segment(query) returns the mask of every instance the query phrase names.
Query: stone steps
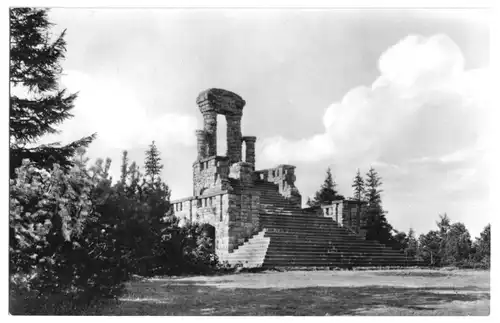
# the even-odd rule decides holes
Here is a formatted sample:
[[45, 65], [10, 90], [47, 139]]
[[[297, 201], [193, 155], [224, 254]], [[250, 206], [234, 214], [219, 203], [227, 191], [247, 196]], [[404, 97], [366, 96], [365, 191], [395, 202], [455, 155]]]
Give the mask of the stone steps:
[[375, 251], [367, 249], [363, 250], [352, 250], [344, 249], [344, 250], [329, 246], [323, 246], [325, 247], [320, 247], [309, 249], [287, 249], [276, 247], [271, 247], [267, 249], [267, 253], [290, 254], [304, 253], [311, 254], [323, 253], [327, 252], [332, 253], [342, 253], [347, 256], [350, 255], [360, 255], [365, 256], [369, 255], [378, 256], [383, 256], [388, 258], [395, 257], [395, 258], [404, 257], [404, 254], [388, 254], [382, 251]]
[[[354, 234], [346, 228], [340, 226], [330, 218], [318, 216], [315, 211], [305, 211], [293, 205], [279, 193], [277, 185], [262, 181], [255, 181], [254, 188], [260, 192], [260, 199], [259, 222], [262, 231], [240, 247], [233, 251], [231, 261], [239, 261], [246, 266], [252, 266], [269, 268], [276, 267], [339, 267], [364, 266], [408, 266], [416, 264], [413, 260], [407, 259], [401, 251], [391, 249], [375, 241], [367, 241]], [[235, 192], [242, 188], [232, 184]]]
[[282, 246], [273, 241], [269, 247], [268, 245], [267, 251], [268, 253], [272, 252], [285, 253], [321, 253], [327, 250], [334, 252], [348, 253], [354, 255], [373, 255], [375, 256], [382, 255], [386, 257], [404, 257], [404, 253], [397, 252], [391, 253], [384, 250], [379, 250], [367, 248], [353, 248], [349, 247], [341, 248], [337, 246], [333, 245], [320, 245], [308, 248], [304, 247]]
[[257, 267], [261, 267], [264, 261], [267, 252], [267, 248], [270, 242], [270, 238], [266, 237], [266, 229], [264, 229], [255, 235], [242, 245], [235, 249], [228, 256], [222, 260], [228, 261], [231, 265], [235, 265], [241, 263], [244, 267], [253, 268]]
[[281, 235], [280, 236], [274, 235], [267, 235], [277, 241], [287, 242], [291, 245], [304, 244], [316, 244], [320, 243], [327, 242], [333, 245], [342, 246], [363, 247], [376, 248], [386, 250], [386, 247], [379, 245], [375, 243], [368, 242], [364, 243], [361, 241], [347, 241], [342, 239], [338, 237], [316, 237], [312, 236], [305, 238], [298, 238], [293, 236], [289, 236]]
[[285, 268], [289, 269], [294, 268], [308, 267], [317, 268], [341, 268], [364, 267], [406, 267], [419, 266], [420, 264], [416, 262], [393, 262], [395, 261], [387, 262], [360, 262], [356, 263], [350, 262], [326, 261], [310, 262], [301, 262], [290, 260], [284, 261], [274, 261], [271, 263], [266, 263], [262, 265], [262, 268], [267, 269], [281, 268]]

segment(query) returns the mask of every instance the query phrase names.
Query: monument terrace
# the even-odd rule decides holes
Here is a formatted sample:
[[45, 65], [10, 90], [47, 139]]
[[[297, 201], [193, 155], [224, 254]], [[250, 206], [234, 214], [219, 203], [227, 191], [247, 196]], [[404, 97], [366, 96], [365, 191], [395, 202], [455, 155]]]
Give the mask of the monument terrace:
[[[393, 250], [375, 241], [365, 240], [362, 228], [366, 206], [364, 202], [349, 200], [341, 200], [316, 208], [301, 208], [302, 198], [295, 184], [295, 166], [282, 164], [270, 169], [255, 170], [255, 136], [241, 135], [241, 124], [245, 102], [239, 95], [222, 89], [209, 89], [199, 94], [196, 100], [204, 121], [203, 129], [196, 130], [197, 158], [193, 164], [193, 187], [192, 196], [171, 202], [175, 215], [182, 219], [211, 225], [215, 230], [215, 249], [219, 259], [234, 265], [240, 263], [246, 267], [314, 266], [319, 267], [334, 267], [408, 265], [412, 264], [401, 251]], [[227, 123], [227, 156], [217, 156], [217, 114], [225, 116]], [[245, 149], [245, 161], [242, 157], [243, 145]]]

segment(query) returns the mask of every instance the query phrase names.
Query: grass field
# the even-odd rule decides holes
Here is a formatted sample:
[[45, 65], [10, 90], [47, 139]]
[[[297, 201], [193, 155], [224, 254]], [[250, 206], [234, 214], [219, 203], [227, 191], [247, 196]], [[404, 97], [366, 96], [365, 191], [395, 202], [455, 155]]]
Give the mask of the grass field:
[[209, 277], [157, 278], [129, 283], [126, 294], [117, 302], [100, 309], [94, 314], [109, 315], [322, 315], [490, 315], [490, 271], [449, 270], [409, 270], [353, 271], [301, 271], [246, 273]]

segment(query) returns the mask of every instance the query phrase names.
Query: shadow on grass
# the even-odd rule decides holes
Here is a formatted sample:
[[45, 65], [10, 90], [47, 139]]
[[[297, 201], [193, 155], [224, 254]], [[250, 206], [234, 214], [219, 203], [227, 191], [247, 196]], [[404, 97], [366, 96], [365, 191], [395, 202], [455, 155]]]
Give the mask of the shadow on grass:
[[446, 277], [457, 274], [453, 272], [447, 272], [427, 271], [429, 272], [421, 271], [423, 272], [415, 271], [403, 271], [399, 272], [397, 271], [391, 272], [387, 271], [385, 272], [374, 272], [374, 275], [383, 276], [401, 276], [422, 277]]
[[[441, 287], [415, 288], [382, 286], [346, 287], [316, 287], [281, 289], [273, 288], [220, 288], [191, 281], [184, 281], [170, 284], [146, 283], [141, 286], [132, 286], [128, 295], [119, 301], [95, 313], [86, 313], [101, 315], [282, 315], [362, 315], [373, 309], [390, 308], [389, 315], [489, 315], [489, 290], [471, 286], [452, 289]], [[460, 307], [453, 309], [457, 302], [470, 302], [479, 301], [488, 304], [480, 308], [464, 313]]]

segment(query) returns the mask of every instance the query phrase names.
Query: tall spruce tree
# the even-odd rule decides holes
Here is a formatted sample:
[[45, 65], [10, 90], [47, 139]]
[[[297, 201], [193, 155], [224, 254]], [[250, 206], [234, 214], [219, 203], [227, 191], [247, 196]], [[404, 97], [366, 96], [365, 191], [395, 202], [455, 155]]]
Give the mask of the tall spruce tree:
[[155, 179], [159, 179], [163, 166], [161, 163], [160, 153], [156, 146], [154, 140], [146, 152], [145, 167], [145, 176], [149, 176], [151, 183], [155, 182]]
[[364, 196], [370, 207], [376, 207], [382, 209], [381, 202], [381, 194], [383, 191], [381, 188], [382, 182], [381, 178], [376, 170], [371, 166], [366, 175], [366, 181], [365, 192]]
[[366, 225], [365, 229], [367, 229], [366, 238], [370, 240], [377, 240], [382, 243], [388, 245], [394, 245], [394, 240], [392, 233], [393, 228], [388, 222], [385, 216], [385, 212], [382, 207], [381, 193], [384, 191], [381, 188], [382, 180], [377, 171], [372, 166], [366, 175], [365, 199], [368, 203], [368, 208], [366, 214]]
[[360, 170], [358, 169], [352, 185], [353, 189], [354, 196], [353, 196], [355, 200], [359, 201], [363, 200], [365, 191], [365, 183], [360, 173]]
[[319, 206], [324, 204], [328, 204], [335, 200], [344, 199], [343, 195], [339, 195], [336, 189], [336, 184], [331, 173], [331, 168], [327, 168], [326, 174], [324, 182], [321, 186], [319, 190], [315, 194], [312, 200], [310, 198], [308, 201], [308, 206], [314, 207]]
[[128, 175], [128, 161], [129, 163], [128, 157], [128, 153], [125, 149], [122, 153], [122, 162], [121, 169], [120, 182], [122, 186], [122, 187], [126, 184], [126, 180]]
[[11, 177], [15, 175], [14, 169], [20, 166], [23, 159], [30, 159], [38, 166], [50, 169], [55, 162], [67, 169], [73, 164], [71, 158], [75, 153], [77, 148], [88, 146], [96, 135], [92, 135], [63, 146], [58, 143], [35, 146], [36, 142], [42, 135], [57, 133], [55, 126], [72, 116], [70, 112], [74, 105], [77, 94], [67, 94], [65, 90], [60, 88], [58, 80], [62, 72], [61, 61], [65, 57], [66, 43], [64, 39], [65, 30], [52, 41], [50, 28], [54, 25], [48, 21], [47, 9], [31, 8], [11, 8], [10, 13], [10, 80], [11, 91], [10, 100], [10, 171]]

